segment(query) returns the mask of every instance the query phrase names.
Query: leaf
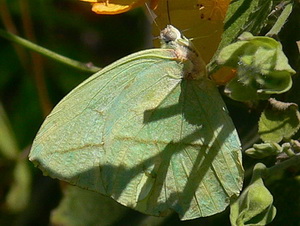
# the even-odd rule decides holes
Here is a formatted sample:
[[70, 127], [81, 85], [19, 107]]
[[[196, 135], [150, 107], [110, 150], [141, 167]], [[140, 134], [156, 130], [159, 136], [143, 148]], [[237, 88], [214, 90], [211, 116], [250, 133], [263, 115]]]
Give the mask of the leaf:
[[226, 15], [224, 29], [222, 36], [221, 42], [217, 50], [214, 55], [212, 60], [208, 66], [208, 70], [213, 72], [218, 69], [218, 65], [216, 64], [216, 60], [220, 52], [223, 48], [236, 41], [241, 34], [246, 31], [256, 35], [258, 34], [263, 26], [268, 15], [271, 10], [273, 0], [238, 0], [236, 1], [231, 1]]
[[6, 205], [7, 209], [11, 212], [18, 212], [24, 210], [27, 206], [29, 202], [30, 198], [31, 190], [30, 192], [31, 184], [31, 177], [29, 168], [26, 161], [24, 159], [20, 159], [22, 160], [17, 161], [13, 171], [13, 177], [11, 186], [8, 193], [6, 197]]
[[[266, 35], [271, 37], [277, 35], [283, 27], [290, 15], [293, 9], [293, 2], [291, 1], [284, 1], [279, 4], [279, 5], [282, 4], [281, 8], [282, 7], [284, 7], [283, 11], [280, 15], [276, 22], [272, 28]], [[277, 7], [279, 8], [280, 6], [276, 6], [275, 8]]]
[[245, 151], [246, 154], [253, 158], [261, 159], [272, 155], [276, 155], [282, 152], [282, 148], [279, 144], [275, 143], [271, 142], [273, 143], [267, 143], [255, 144], [254, 143], [253, 148], [250, 148]]
[[162, 32], [161, 37], [166, 49], [151, 49], [132, 54], [108, 66], [85, 81], [68, 94], [54, 109], [45, 121], [35, 139], [29, 158], [46, 174], [78, 186], [110, 196], [122, 204], [147, 214], [161, 216], [175, 210], [184, 220], [215, 214], [225, 209], [232, 195], [237, 195], [241, 189], [243, 176], [239, 138], [215, 85], [205, 77], [204, 64], [190, 45], [189, 41], [174, 27], [169, 26]]
[[217, 60], [218, 64], [236, 69], [237, 69], [237, 76], [230, 81], [226, 86], [225, 91], [232, 99], [240, 101], [263, 99], [267, 99], [272, 94], [277, 94], [285, 92], [291, 88], [292, 84], [291, 74], [295, 74], [295, 72], [288, 63], [288, 59], [283, 53], [281, 44], [275, 40], [268, 37], [254, 36], [246, 31], [239, 37], [240, 41], [229, 45], [221, 51]]
[[273, 205], [273, 197], [266, 187], [265, 187], [262, 179], [261, 174], [266, 167], [261, 163], [259, 163], [254, 167], [252, 179], [249, 186], [243, 191], [239, 198], [232, 202], [230, 210], [230, 220], [232, 226], [244, 226], [248, 225], [255, 226], [255, 225], [260, 226], [265, 225], [271, 222], [274, 218], [276, 214], [276, 209]]
[[14, 136], [9, 122], [6, 114], [1, 103], [0, 104], [0, 135], [1, 133], [0, 140], [0, 156], [2, 156], [6, 159], [14, 160], [17, 158], [19, 150], [16, 140]]
[[261, 139], [266, 142], [279, 142], [284, 139], [288, 139], [296, 133], [300, 127], [300, 114], [298, 110], [298, 105], [291, 103], [286, 103], [278, 101], [274, 99], [269, 99], [270, 105], [265, 109], [260, 118], [259, 123], [259, 134]]
[[51, 217], [51, 222], [53, 225], [70, 226], [79, 226], [92, 225], [103, 226], [112, 225], [115, 223], [127, 213], [127, 209], [109, 198], [101, 195], [100, 194], [72, 186], [68, 186], [64, 192], [64, 196], [58, 207], [52, 212]]
[[13, 212], [18, 212], [24, 210], [28, 203], [30, 196], [30, 192], [31, 180], [30, 171], [25, 160], [20, 158], [19, 153], [20, 151], [14, 134], [11, 128], [10, 123], [4, 110], [1, 103], [0, 104], [0, 155], [2, 174], [1, 181], [2, 191], [5, 191], [5, 206], [8, 211]]

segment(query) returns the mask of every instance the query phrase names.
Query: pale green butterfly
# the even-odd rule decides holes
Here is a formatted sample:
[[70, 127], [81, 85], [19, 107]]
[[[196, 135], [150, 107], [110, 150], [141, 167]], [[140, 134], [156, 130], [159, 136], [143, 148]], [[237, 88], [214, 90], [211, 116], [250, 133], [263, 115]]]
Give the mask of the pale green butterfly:
[[110, 196], [121, 204], [151, 215], [162, 216], [173, 210], [177, 212], [183, 220], [212, 215], [225, 209], [231, 196], [238, 195], [242, 186], [243, 172], [241, 161], [240, 144], [238, 136], [215, 84], [207, 78], [204, 63], [189, 41], [170, 25], [161, 32], [162, 49], [153, 49], [137, 52], [113, 63], [89, 78], [69, 93], [53, 110], [44, 122], [33, 143], [30, 158], [45, 174], [68, 182], [72, 184]]

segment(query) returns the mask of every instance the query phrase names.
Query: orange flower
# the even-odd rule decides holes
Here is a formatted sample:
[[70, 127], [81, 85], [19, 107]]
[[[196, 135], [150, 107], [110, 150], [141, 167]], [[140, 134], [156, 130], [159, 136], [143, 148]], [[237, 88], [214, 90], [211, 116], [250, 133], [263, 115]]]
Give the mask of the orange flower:
[[[159, 30], [168, 24], [171, 24], [183, 32], [185, 36], [192, 39], [194, 45], [201, 55], [205, 63], [209, 63], [216, 51], [220, 42], [223, 31], [223, 24], [230, 0], [160, 0], [158, 6], [154, 11], [157, 16], [156, 21], [159, 27], [159, 29], [155, 25], [153, 28], [155, 37], [159, 34]], [[215, 80], [217, 84], [223, 84], [228, 82], [235, 74], [232, 70], [226, 69], [222, 69], [214, 75], [210, 76]]]
[[[183, 32], [185, 36], [192, 39], [195, 46], [201, 54], [205, 62], [208, 63], [214, 54], [221, 40], [221, 36], [223, 32], [223, 23], [230, 0], [160, 0], [158, 6], [154, 11], [157, 16], [156, 21], [159, 26], [159, 29], [164, 28], [167, 24], [171, 24]], [[154, 35], [158, 35], [159, 31], [157, 29]]]
[[[98, 14], [107, 14], [111, 15], [123, 13], [142, 5], [146, 2], [149, 2], [150, 8], [153, 9], [157, 16], [156, 21], [160, 29], [164, 28], [167, 24], [171, 24], [183, 32], [186, 37], [193, 38], [193, 43], [200, 53], [205, 62], [209, 63], [217, 48], [221, 40], [221, 36], [223, 32], [223, 23], [230, 0], [80, 0], [92, 3], [92, 11]], [[235, 74], [232, 70], [222, 69], [211, 77], [219, 84], [223, 84], [229, 81]], [[158, 36], [160, 31], [154, 26], [154, 36]]]
[[[82, 0], [80, 1], [90, 2], [92, 5], [92, 11], [93, 11], [98, 14], [106, 14], [111, 15], [123, 13], [128, 11], [139, 6], [143, 5], [147, 0]], [[160, 0], [151, 0], [150, 4], [153, 8], [157, 6], [157, 2]]]
[[230, 2], [230, 0], [198, 0], [197, 6], [199, 7], [200, 17], [201, 19], [205, 19], [213, 21], [219, 21], [223, 22], [224, 21], [227, 9]]

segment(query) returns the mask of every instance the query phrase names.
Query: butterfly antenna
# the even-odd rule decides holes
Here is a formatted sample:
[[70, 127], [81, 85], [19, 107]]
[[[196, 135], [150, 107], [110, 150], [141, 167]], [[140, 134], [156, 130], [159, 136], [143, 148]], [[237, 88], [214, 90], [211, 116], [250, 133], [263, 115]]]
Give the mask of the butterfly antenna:
[[[191, 26], [190, 28], [181, 29], [180, 32], [183, 34], [191, 30], [192, 30]], [[191, 40], [190, 37], [189, 40]]]
[[216, 30], [212, 33], [207, 35], [200, 36], [193, 38], [188, 39], [191, 41], [192, 41], [203, 38], [206, 38], [211, 36], [218, 32], [220, 30]]
[[171, 24], [172, 26], [171, 20], [169, 6], [169, 1], [168, 0], [166, 1], [167, 5], [167, 10], [168, 20], [169, 24]]

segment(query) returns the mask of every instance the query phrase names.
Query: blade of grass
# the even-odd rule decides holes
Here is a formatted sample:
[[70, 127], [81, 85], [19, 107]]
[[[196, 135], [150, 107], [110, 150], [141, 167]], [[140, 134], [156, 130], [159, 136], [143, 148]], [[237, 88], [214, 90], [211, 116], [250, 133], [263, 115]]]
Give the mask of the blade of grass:
[[272, 28], [266, 35], [267, 36], [272, 37], [278, 35], [278, 34], [286, 22], [292, 11], [293, 7], [293, 3], [291, 2], [287, 4], [281, 14]]

